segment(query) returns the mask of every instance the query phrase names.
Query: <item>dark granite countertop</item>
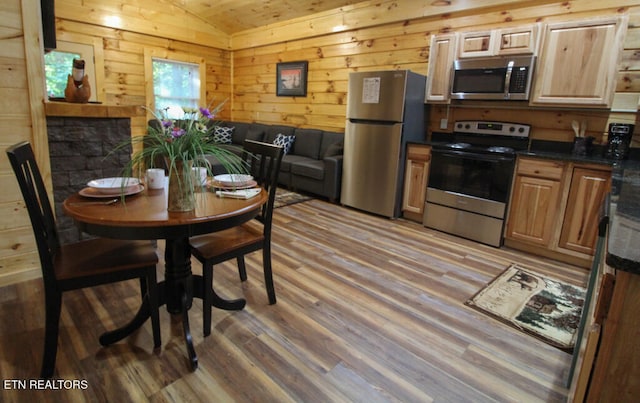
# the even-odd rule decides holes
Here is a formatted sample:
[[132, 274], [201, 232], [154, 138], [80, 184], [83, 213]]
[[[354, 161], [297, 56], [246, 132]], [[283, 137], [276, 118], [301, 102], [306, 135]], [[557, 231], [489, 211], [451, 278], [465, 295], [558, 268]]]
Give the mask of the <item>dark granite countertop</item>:
[[583, 156], [559, 151], [520, 151], [516, 153], [521, 156], [525, 156], [569, 162], [580, 163], [589, 163], [607, 165], [611, 166], [613, 164], [612, 160], [604, 158], [597, 154], [587, 155]]
[[573, 153], [573, 143], [552, 141], [532, 140], [528, 150], [518, 152], [518, 155], [529, 156], [541, 158], [558, 160], [567, 162], [590, 163], [608, 165], [612, 165], [613, 161], [603, 157], [604, 149], [602, 146], [593, 146], [586, 155], [577, 155]]
[[609, 213], [609, 230], [606, 263], [615, 269], [629, 272], [640, 275], [640, 161], [625, 161], [613, 165], [612, 178], [612, 189]]

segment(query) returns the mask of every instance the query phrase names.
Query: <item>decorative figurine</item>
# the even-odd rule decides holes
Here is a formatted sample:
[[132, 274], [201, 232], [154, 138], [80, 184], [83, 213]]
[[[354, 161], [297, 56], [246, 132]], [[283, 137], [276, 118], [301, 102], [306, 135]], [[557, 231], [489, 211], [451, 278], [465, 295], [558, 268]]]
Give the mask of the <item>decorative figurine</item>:
[[72, 74], [68, 75], [67, 85], [65, 89], [65, 99], [67, 102], [80, 103], [87, 103], [91, 95], [91, 89], [88, 80], [88, 76], [84, 74], [84, 67], [85, 63], [84, 60], [78, 59], [74, 59], [73, 62]]

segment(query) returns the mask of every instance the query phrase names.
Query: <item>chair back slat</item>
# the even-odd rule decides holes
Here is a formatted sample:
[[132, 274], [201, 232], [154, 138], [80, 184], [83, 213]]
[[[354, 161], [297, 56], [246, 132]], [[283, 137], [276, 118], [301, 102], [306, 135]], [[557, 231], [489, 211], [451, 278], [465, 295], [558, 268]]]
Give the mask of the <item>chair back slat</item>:
[[265, 188], [269, 195], [267, 203], [263, 206], [261, 214], [256, 218], [265, 225], [265, 234], [270, 234], [271, 220], [274, 206], [279, 173], [284, 151], [283, 147], [277, 146], [269, 143], [265, 143], [251, 140], [245, 140], [243, 158], [248, 165], [250, 173], [259, 185]]
[[25, 202], [32, 225], [40, 258], [43, 274], [45, 282], [55, 281], [53, 270], [53, 257], [60, 247], [60, 243], [55, 220], [47, 192], [30, 144], [26, 142], [22, 142], [9, 147], [6, 151], [12, 167], [14, 171]]

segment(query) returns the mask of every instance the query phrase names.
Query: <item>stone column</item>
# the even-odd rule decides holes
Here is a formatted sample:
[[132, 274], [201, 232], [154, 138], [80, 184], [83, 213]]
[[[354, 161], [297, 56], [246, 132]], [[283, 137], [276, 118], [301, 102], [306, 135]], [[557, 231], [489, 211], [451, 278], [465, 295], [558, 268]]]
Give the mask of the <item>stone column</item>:
[[73, 117], [54, 117], [48, 116], [47, 122], [53, 190], [54, 206], [61, 243], [70, 243], [83, 238], [70, 218], [66, 217], [62, 209], [62, 203], [69, 195], [82, 189], [92, 179], [115, 176], [122, 176], [122, 170], [130, 160], [131, 154], [131, 146], [124, 148], [113, 154], [115, 147], [131, 137], [131, 127], [130, 118], [95, 118]]

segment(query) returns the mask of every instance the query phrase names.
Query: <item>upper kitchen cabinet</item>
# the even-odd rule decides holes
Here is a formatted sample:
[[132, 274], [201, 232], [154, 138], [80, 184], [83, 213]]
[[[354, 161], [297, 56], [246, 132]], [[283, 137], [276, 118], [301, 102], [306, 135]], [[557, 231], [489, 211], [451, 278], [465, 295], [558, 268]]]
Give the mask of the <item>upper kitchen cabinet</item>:
[[536, 54], [538, 45], [539, 31], [539, 24], [517, 27], [505, 28], [473, 32], [464, 32], [460, 34], [458, 53], [458, 58], [483, 57], [501, 55], [528, 54]]
[[456, 51], [457, 39], [457, 34], [443, 34], [441, 35], [433, 35], [431, 38], [429, 58], [427, 82], [425, 96], [425, 102], [450, 102], [450, 85], [451, 73]]
[[611, 108], [615, 88], [617, 68], [627, 27], [628, 16], [621, 16], [582, 21], [547, 24], [544, 30], [540, 57], [537, 63], [537, 72], [533, 87], [531, 105], [552, 105]]
[[540, 24], [519, 27], [499, 29], [496, 35], [497, 42], [495, 46], [497, 55], [530, 54], [536, 54], [538, 49]]
[[458, 50], [458, 57], [462, 58], [469, 57], [481, 57], [492, 56], [494, 53], [495, 31], [487, 30], [489, 31], [465, 32], [460, 33], [460, 44]]

